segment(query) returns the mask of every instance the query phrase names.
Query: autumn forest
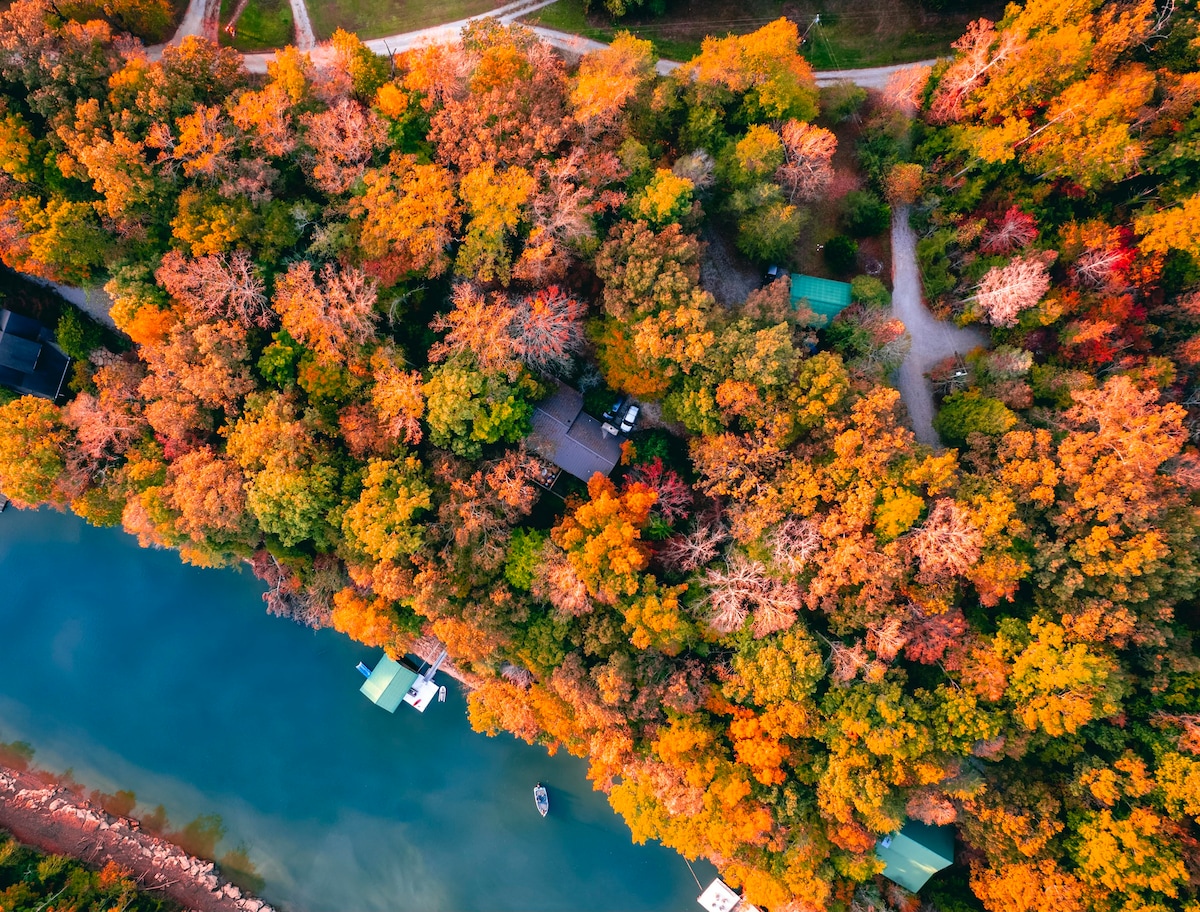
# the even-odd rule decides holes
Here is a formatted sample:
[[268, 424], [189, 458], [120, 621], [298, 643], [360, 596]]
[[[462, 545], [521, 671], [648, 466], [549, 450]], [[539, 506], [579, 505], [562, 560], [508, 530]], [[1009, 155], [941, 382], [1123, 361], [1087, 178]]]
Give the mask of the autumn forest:
[[[484, 21], [456, 42], [380, 57], [343, 31], [320, 62], [289, 48], [254, 76], [235, 52], [192, 37], [150, 59], [139, 39], [43, 0], [16, 0], [0, 16], [0, 258], [22, 274], [108, 290], [119, 335], [68, 319], [59, 340], [76, 360], [67, 397], [0, 399], [0, 489], [19, 506], [52, 504], [208, 567], [248, 563], [266, 583], [268, 610], [402, 655], [436, 638], [468, 683], [471, 725], [577, 755], [634, 835], [710, 861], [753, 902], [773, 912], [1046, 912], [1200, 911], [1200, 666], [1192, 636], [1200, 617], [1200, 38], [1194, 0], [1034, 0], [972, 25], [943, 62], [901, 70], [867, 102], [819, 92], [795, 25], [784, 18], [749, 35], [713, 39], [670, 76], [657, 76], [650, 43], [627, 36], [569, 66], [529, 31]], [[983, 331], [990, 344], [933, 373], [941, 447], [919, 444], [891, 379], [909, 341], [880, 278], [854, 277], [852, 304], [828, 325], [791, 301], [786, 277], [730, 303], [701, 286], [702, 233], [718, 232], [753, 264], [785, 263], [811, 230], [834, 175], [836, 120], [856, 119], [852, 155], [875, 209], [910, 211], [927, 303], [938, 317]], [[581, 390], [593, 415], [628, 395], [645, 413], [613, 476], [542, 490], [546, 462], [528, 444], [534, 408], [562, 382]], [[917, 896], [881, 877], [876, 842], [909, 820], [955, 828], [958, 863]]]

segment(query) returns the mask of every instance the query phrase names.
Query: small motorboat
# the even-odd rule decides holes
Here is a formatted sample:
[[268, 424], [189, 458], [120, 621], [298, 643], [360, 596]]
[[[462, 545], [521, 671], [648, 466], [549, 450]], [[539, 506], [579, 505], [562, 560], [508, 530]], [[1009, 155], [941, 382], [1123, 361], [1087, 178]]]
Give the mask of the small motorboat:
[[549, 806], [549, 802], [547, 790], [538, 782], [534, 790], [535, 805], [543, 818], [548, 814]]

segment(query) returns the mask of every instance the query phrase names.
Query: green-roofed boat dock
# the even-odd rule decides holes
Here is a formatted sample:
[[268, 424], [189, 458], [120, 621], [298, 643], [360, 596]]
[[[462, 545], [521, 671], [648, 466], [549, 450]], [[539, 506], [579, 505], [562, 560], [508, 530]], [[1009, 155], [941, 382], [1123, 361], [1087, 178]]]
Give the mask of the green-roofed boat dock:
[[369, 671], [361, 661], [357, 668], [368, 678], [360, 688], [360, 692], [377, 705], [391, 713], [395, 712], [401, 702], [407, 702], [422, 713], [439, 693], [439, 687], [432, 679], [448, 654], [444, 648], [436, 661], [424, 672], [406, 658], [397, 661], [384, 654], [377, 663], [374, 669]]

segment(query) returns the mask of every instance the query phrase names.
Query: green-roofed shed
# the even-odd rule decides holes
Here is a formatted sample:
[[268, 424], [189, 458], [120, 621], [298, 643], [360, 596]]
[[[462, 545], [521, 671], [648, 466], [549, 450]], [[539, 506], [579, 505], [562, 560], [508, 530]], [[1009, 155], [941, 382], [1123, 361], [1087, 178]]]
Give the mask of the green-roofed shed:
[[876, 855], [887, 864], [882, 874], [911, 892], [918, 892], [933, 875], [953, 863], [954, 839], [953, 828], [946, 826], [930, 826], [914, 820], [908, 820], [898, 832], [879, 841], [876, 846]]
[[805, 275], [792, 275], [790, 297], [793, 308], [799, 308], [803, 303], [827, 324], [851, 303], [851, 284]]
[[418, 677], [418, 671], [406, 662], [397, 662], [384, 654], [360, 689], [370, 700], [390, 712], [394, 712]]

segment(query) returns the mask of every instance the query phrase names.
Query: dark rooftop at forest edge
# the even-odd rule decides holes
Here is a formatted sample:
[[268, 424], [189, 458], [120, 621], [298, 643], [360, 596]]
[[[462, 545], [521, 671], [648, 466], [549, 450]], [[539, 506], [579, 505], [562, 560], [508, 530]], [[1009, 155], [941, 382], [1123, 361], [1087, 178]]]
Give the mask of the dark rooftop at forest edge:
[[35, 320], [14, 313], [6, 309], [0, 309], [0, 384], [10, 387], [19, 393], [38, 396], [53, 400], [61, 394], [71, 360], [53, 344], [53, 333]]
[[578, 391], [560, 383], [556, 392], [550, 397], [535, 406], [532, 422], [533, 429], [528, 441], [530, 448], [573, 476], [586, 482], [597, 472], [607, 475], [613, 471], [621, 457], [620, 436], [605, 433], [599, 420], [583, 412], [583, 396]]

